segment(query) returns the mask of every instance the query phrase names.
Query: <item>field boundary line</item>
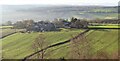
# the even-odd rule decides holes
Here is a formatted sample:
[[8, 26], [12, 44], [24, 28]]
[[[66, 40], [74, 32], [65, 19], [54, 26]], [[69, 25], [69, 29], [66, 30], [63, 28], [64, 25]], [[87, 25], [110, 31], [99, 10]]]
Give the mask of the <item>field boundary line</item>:
[[14, 32], [9, 34], [8, 34], [4, 36], [1, 36], [0, 39], [4, 38], [13, 34], [17, 33], [18, 32]]
[[71, 41], [78, 38], [79, 37], [84, 34], [90, 31], [88, 28], [87, 30], [86, 30], [82, 32], [78, 35], [73, 38], [70, 39], [63, 42], [61, 42], [51, 45], [40, 50], [29, 55], [25, 57], [22, 61], [26, 61], [27, 59], [28, 58], [38, 53], [48, 49], [56, 46], [62, 45]]

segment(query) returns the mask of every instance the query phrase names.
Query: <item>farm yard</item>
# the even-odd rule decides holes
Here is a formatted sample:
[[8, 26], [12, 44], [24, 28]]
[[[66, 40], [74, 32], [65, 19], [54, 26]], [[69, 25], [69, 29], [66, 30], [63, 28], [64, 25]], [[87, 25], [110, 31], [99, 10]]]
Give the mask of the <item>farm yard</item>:
[[[114, 58], [112, 59], [117, 58], [118, 50], [118, 30], [109, 30], [105, 29], [107, 30], [91, 30], [81, 37], [68, 43], [58, 46], [56, 46], [47, 50], [46, 50], [44, 58], [47, 59], [56, 59], [63, 58], [67, 59], [72, 58], [76, 59], [80, 58], [78, 59], [87, 58], [85, 59], [90, 58], [100, 58], [104, 59], [109, 58], [107, 59]], [[36, 38], [37, 37], [40, 35], [44, 36], [46, 45], [44, 45], [44, 47], [60, 42], [62, 42], [74, 37], [75, 36], [79, 34], [79, 33], [85, 31], [83, 30], [75, 29], [69, 30], [71, 29], [64, 29], [59, 32], [41, 32], [43, 33], [39, 32], [27, 33], [16, 33], [12, 35], [6, 37], [2, 39], [3, 54], [3, 58], [6, 59], [13, 59], [11, 58], [18, 59], [23, 59], [24, 57], [29, 55], [36, 51], [37, 50], [35, 50], [33, 45]], [[34, 55], [34, 59], [36, 56], [37, 55]], [[33, 58], [32, 56], [31, 59]], [[78, 52], [75, 52], [76, 51]], [[77, 54], [78, 53], [80, 54]]]

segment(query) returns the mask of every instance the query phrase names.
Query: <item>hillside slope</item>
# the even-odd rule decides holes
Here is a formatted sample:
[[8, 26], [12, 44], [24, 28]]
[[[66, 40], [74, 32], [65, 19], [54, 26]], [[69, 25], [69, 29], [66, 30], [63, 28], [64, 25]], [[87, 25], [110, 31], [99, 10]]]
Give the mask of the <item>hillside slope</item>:
[[93, 59], [91, 58], [96, 59], [114, 59], [118, 57], [118, 30], [91, 30], [91, 31], [77, 39], [72, 41], [69, 43], [59, 46], [57, 46], [48, 50], [47, 49], [46, 56], [44, 57], [48, 58], [52, 58], [51, 59], [53, 58], [56, 59], [60, 58], [71, 59]]
[[42, 34], [45, 38], [47, 45], [45, 46], [50, 45], [54, 43], [58, 43], [58, 42], [67, 40], [80, 33], [82, 31], [80, 30], [74, 30], [72, 31], [67, 31], [53, 32], [45, 32], [41, 33], [37, 32], [31, 33], [17, 33], [9, 36], [2, 39], [3, 54], [3, 58], [10, 59], [14, 58], [18, 59], [23, 58], [28, 55], [34, 52], [33, 45], [33, 44], [35, 40], [38, 36], [40, 34]]
[[[103, 59], [114, 59], [118, 57], [118, 30], [90, 30], [89, 32], [84, 35], [80, 36], [78, 39], [74, 40], [69, 43], [66, 43], [66, 44], [54, 47], [47, 50], [45, 52], [44, 58], [49, 59], [57, 59], [61, 58], [70, 59], [86, 59], [91, 58], [96, 59], [94, 58], [98, 59], [96, 58]], [[63, 41], [67, 40], [80, 33], [82, 31], [78, 30], [73, 30], [75, 31], [69, 31], [53, 32], [36, 33], [29, 33], [31, 34], [25, 33], [17, 33], [13, 35], [7, 37], [2, 40], [3, 42], [3, 58], [5, 58], [9, 59], [14, 58], [18, 59], [23, 58], [28, 55], [34, 52], [35, 52], [35, 51], [32, 46], [32, 43], [33, 45], [35, 39], [38, 35], [39, 34], [43, 34], [47, 43], [49, 43], [45, 46], [57, 43]], [[37, 55], [33, 56], [35, 57], [31, 57], [31, 59], [37, 57]]]

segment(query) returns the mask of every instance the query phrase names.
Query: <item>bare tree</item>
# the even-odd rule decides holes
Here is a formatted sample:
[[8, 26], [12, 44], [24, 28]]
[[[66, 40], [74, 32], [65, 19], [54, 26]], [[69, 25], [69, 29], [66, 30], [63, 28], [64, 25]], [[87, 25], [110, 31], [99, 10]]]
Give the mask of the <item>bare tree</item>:
[[[17, 21], [17, 22], [13, 24], [15, 28], [23, 28], [21, 29], [25, 28], [29, 28], [32, 27], [30, 26], [34, 24], [34, 20], [24, 20], [22, 21]], [[10, 22], [9, 23], [10, 25]]]
[[71, 41], [70, 49], [70, 53], [69, 58], [76, 59], [86, 59], [90, 58], [90, 56], [89, 52], [91, 48], [85, 36], [86, 35], [81, 35], [80, 37], [76, 39]]
[[[35, 40], [32, 46], [35, 52], [40, 50], [44, 48], [45, 47], [47, 43], [46, 42], [43, 34], [39, 34], [39, 35]], [[37, 59], [44, 59], [45, 57], [45, 50], [42, 50], [44, 51], [37, 53], [39, 54], [36, 54]]]

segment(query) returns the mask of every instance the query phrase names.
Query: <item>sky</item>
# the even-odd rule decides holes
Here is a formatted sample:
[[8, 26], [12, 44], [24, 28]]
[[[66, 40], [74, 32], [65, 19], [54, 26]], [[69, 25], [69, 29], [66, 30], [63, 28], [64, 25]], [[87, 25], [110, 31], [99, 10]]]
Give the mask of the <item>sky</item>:
[[84, 5], [82, 6], [86, 5], [84, 6], [89, 5], [96, 5], [109, 6], [117, 6], [119, 1], [120, 0], [0, 0], [0, 5], [18, 5], [31, 4], [35, 4], [48, 5]]

